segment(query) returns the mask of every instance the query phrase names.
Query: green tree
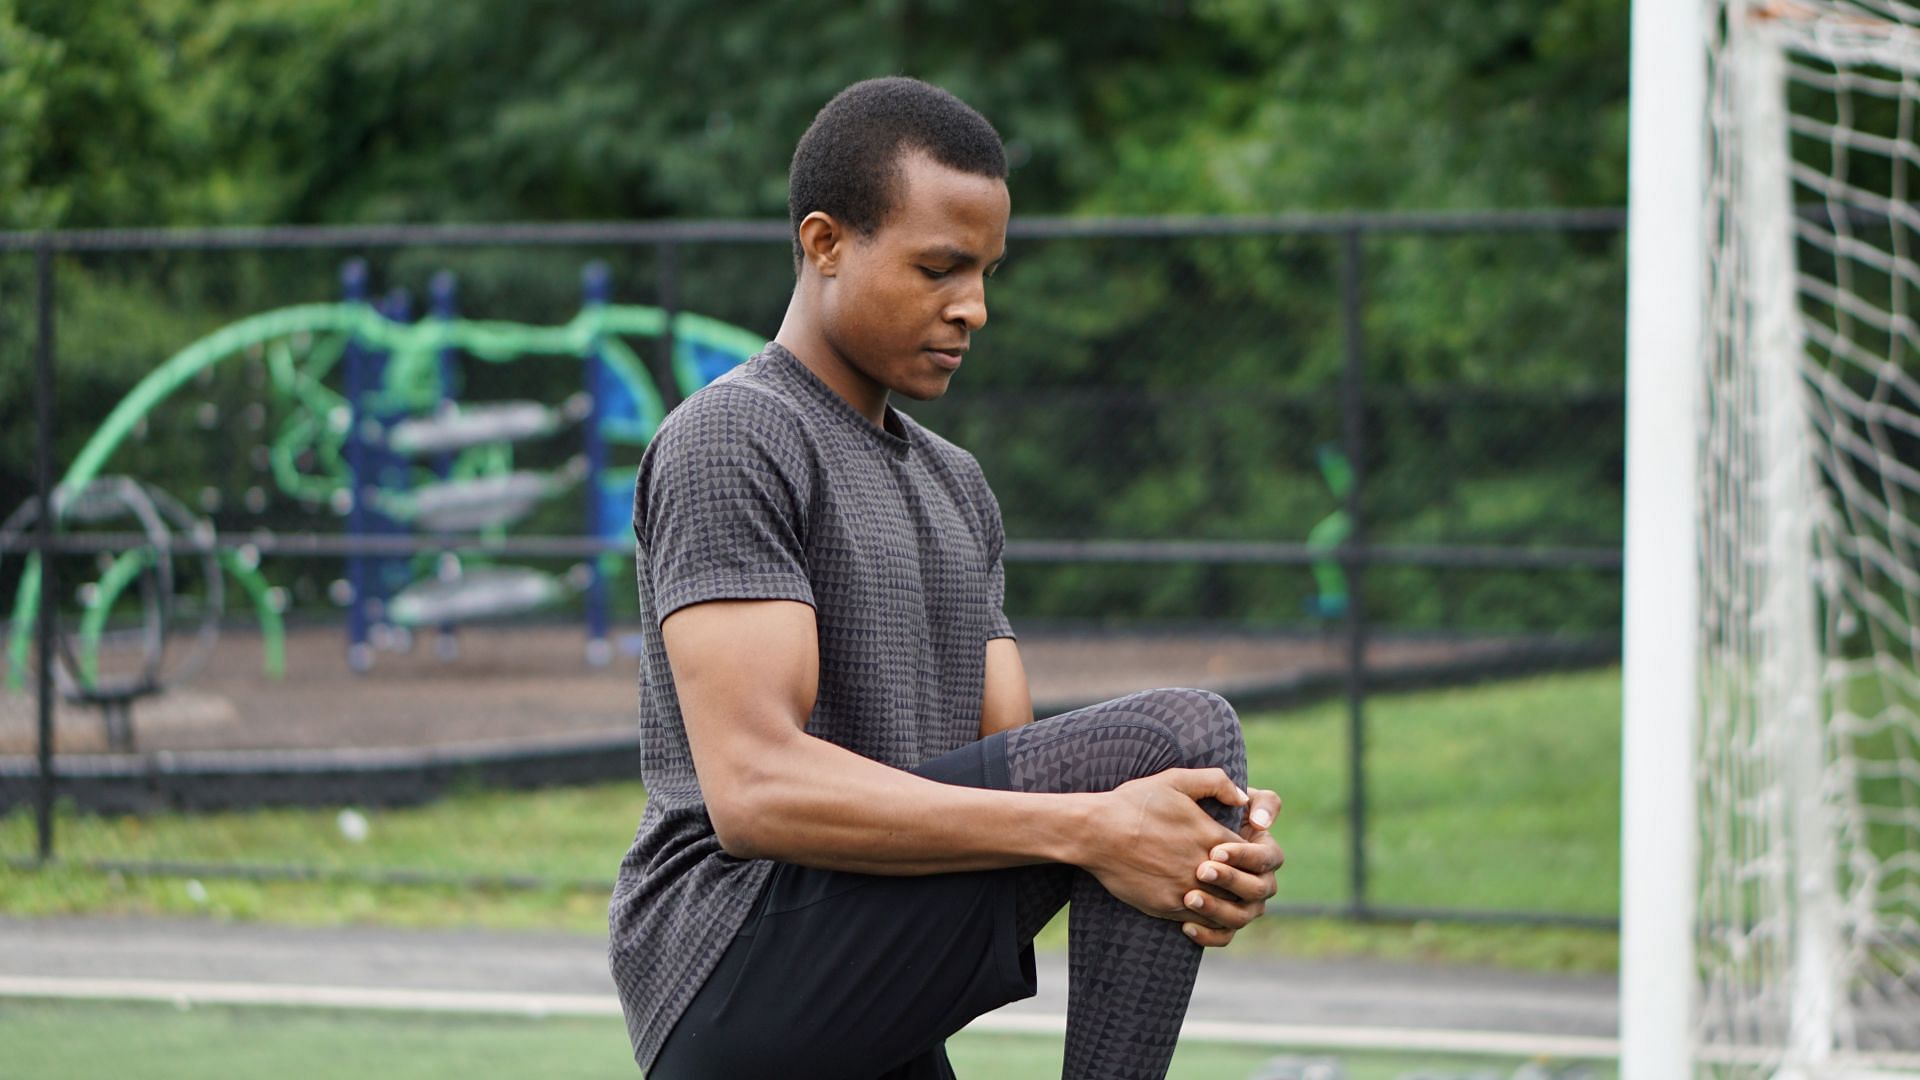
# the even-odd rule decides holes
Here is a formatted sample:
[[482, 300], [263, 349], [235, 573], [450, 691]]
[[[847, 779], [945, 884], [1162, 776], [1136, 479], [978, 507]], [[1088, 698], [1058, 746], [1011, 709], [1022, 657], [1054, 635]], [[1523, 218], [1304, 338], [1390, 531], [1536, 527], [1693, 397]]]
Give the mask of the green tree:
[[[413, 0], [149, 0], [136, 7], [0, 0], [0, 227], [768, 217], [784, 214], [786, 159], [815, 110], [840, 86], [872, 74], [911, 73], [950, 87], [992, 117], [1008, 141], [1016, 214], [1204, 213], [1617, 205], [1624, 199], [1627, 11], [1609, 0], [1497, 0], [1453, 8], [1361, 0], [1106, 0], [895, 0], [728, 5], [692, 0], [484, 0], [452, 5]], [[1342, 360], [1338, 238], [1016, 242], [981, 355], [954, 399], [919, 411], [979, 450], [1018, 534], [1299, 538], [1331, 507], [1312, 452], [1338, 433], [1335, 390]], [[1374, 389], [1367, 517], [1376, 538], [1604, 542], [1617, 522], [1617, 426], [1604, 405], [1619, 376], [1622, 245], [1607, 235], [1383, 238], [1366, 243], [1368, 377]], [[62, 260], [62, 438], [70, 442], [155, 361], [207, 329], [258, 308], [331, 295], [333, 256], [242, 255]], [[1292, 615], [1305, 582], [1078, 567], [1015, 585], [1037, 609], [1181, 611], [1195, 602]], [[458, 269], [466, 310], [546, 322], [576, 305], [579, 251], [397, 252], [374, 260], [381, 281], [415, 283], [442, 264]], [[790, 278], [771, 246], [683, 251], [680, 298], [711, 314], [770, 331]], [[10, 506], [30, 468], [24, 261], [0, 260], [0, 501]], [[1397, 609], [1480, 603], [1412, 579], [1383, 593]], [[652, 253], [611, 252], [621, 294], [647, 299]], [[208, 474], [185, 437], [175, 474]], [[1561, 401], [1571, 387], [1599, 406]]]

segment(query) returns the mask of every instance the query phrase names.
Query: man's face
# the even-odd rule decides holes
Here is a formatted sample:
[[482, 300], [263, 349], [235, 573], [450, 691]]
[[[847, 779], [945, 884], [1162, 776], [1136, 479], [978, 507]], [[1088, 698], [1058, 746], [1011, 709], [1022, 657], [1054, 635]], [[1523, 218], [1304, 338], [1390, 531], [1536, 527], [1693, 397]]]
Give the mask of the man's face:
[[827, 343], [861, 375], [881, 387], [918, 401], [942, 396], [968, 347], [971, 333], [987, 323], [985, 280], [1003, 258], [1011, 202], [1003, 180], [951, 169], [918, 152], [903, 155], [893, 209], [872, 236], [853, 235], [838, 262], [831, 287], [824, 292]]

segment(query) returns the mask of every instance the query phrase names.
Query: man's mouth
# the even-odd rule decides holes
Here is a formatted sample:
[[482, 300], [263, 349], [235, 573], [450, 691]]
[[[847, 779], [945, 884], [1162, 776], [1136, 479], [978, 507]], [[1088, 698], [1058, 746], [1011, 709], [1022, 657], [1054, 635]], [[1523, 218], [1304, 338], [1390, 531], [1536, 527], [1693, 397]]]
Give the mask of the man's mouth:
[[939, 364], [951, 370], [960, 367], [967, 347], [951, 348], [936, 348], [930, 347], [923, 350]]

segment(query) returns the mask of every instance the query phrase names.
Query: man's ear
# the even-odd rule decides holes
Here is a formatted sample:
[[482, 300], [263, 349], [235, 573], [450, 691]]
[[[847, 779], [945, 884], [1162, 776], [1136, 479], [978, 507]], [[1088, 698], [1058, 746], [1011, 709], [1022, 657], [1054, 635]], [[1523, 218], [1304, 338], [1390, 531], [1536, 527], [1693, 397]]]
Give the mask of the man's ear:
[[824, 277], [836, 277], [839, 262], [849, 239], [848, 233], [834, 218], [822, 211], [812, 211], [802, 221], [798, 229], [803, 263], [811, 266]]

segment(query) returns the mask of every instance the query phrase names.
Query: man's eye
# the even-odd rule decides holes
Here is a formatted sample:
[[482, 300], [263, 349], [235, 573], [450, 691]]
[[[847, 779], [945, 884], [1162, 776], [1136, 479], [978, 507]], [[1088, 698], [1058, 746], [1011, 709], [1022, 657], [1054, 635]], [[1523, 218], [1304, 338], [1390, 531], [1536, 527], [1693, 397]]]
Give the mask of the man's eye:
[[919, 267], [925, 275], [931, 279], [940, 279], [945, 277], [950, 272], [947, 270], [941, 270], [925, 266]]

